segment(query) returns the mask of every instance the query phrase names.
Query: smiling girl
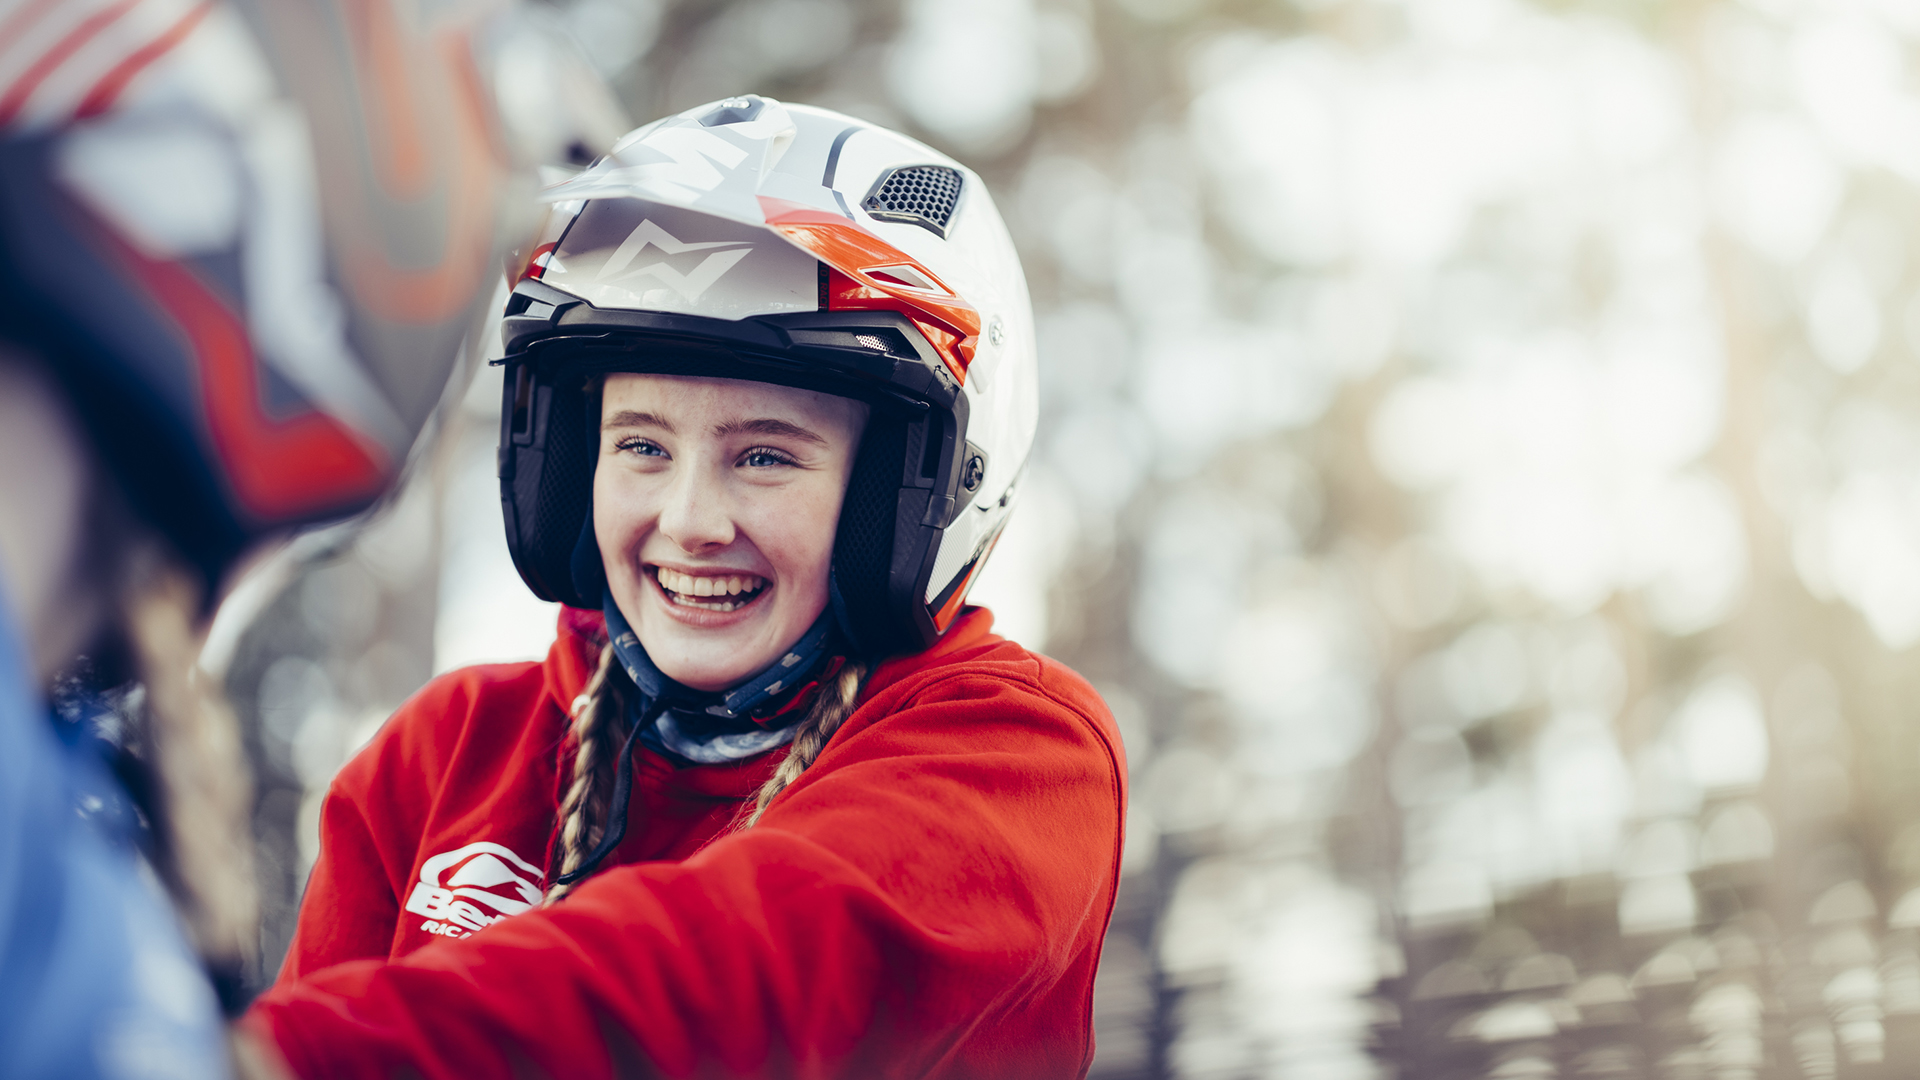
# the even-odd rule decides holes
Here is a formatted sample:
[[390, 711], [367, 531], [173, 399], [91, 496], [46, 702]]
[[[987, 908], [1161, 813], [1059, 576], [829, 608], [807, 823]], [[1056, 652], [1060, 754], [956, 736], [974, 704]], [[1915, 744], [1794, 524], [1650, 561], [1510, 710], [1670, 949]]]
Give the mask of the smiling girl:
[[508, 538], [520, 574], [540, 596], [565, 602], [558, 639], [544, 662], [461, 669], [430, 683], [337, 777], [322, 810], [322, 844], [279, 984], [249, 1013], [246, 1030], [299, 1075], [553, 1076], [1074, 1077], [1091, 1062], [1091, 987], [1118, 877], [1125, 767], [1115, 726], [1096, 694], [1074, 673], [997, 636], [965, 596], [1009, 514], [1035, 429], [1034, 341], [1024, 278], [991, 200], [974, 175], [923, 145], [837, 114], [747, 96], [696, 109], [634, 132], [592, 169], [554, 190], [554, 219], [516, 287], [501, 328], [508, 374], [499, 460]]

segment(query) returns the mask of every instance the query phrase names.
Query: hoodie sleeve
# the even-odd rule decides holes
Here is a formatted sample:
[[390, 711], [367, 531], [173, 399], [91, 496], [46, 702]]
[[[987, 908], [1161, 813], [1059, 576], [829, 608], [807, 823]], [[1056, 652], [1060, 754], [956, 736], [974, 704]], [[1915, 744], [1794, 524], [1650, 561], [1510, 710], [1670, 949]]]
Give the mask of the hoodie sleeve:
[[[774, 803], [755, 829], [722, 838], [685, 862], [632, 864], [602, 873], [554, 908], [536, 910], [390, 963], [355, 962], [268, 992], [244, 1021], [277, 1044], [299, 1076], [386, 1075], [409, 1069], [427, 1077], [686, 1075], [955, 1076], [955, 1046], [1007, 1043], [1004, 1076], [1073, 1076], [1086, 1068], [1088, 995], [1055, 993], [1068, 980], [1090, 981], [1117, 882], [1125, 773], [1111, 719], [1091, 689], [1063, 669], [1032, 657], [894, 684], [863, 705], [809, 771]], [[1074, 997], [1053, 1016], [1030, 1003]]]
[[535, 663], [464, 668], [437, 678], [399, 708], [368, 743], [335, 776], [321, 805], [318, 855], [305, 888], [294, 933], [276, 983], [284, 986], [346, 961], [387, 958], [393, 951], [401, 907], [417, 854], [417, 840], [457, 742], [471, 732], [477, 707], [484, 699], [515, 718], [528, 716], [543, 693], [543, 670]]
[[366, 818], [350, 768], [334, 779], [320, 807], [320, 850], [308, 880], [296, 928], [276, 981], [284, 985], [333, 965], [352, 960], [384, 957], [388, 954], [399, 909], [397, 896]]

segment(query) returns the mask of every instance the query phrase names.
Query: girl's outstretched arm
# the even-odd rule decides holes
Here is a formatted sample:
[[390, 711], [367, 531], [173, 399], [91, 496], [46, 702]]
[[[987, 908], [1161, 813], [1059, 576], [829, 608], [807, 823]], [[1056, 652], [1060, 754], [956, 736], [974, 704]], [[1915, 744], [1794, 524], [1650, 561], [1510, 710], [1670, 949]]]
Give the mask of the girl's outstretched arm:
[[269, 992], [246, 1019], [251, 1031], [275, 1043], [299, 1076], [388, 1075], [408, 1068], [430, 1078], [533, 1075], [1062, 1077], [1081, 1074], [1090, 1058], [1091, 985], [1118, 875], [1125, 772], [1118, 734], [1098, 697], [1076, 675], [1004, 642], [962, 665], [933, 668], [880, 688], [754, 829], [720, 839], [684, 862], [632, 864], [601, 873], [559, 905], [506, 919], [467, 939], [439, 943], [393, 963], [353, 962]]

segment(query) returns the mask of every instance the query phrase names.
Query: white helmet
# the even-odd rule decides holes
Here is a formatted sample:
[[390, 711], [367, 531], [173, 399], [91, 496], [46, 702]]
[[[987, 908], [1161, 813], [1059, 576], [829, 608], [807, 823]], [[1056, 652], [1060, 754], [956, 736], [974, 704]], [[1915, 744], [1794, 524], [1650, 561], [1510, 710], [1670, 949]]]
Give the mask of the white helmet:
[[599, 608], [604, 578], [591, 530], [590, 489], [598, 425], [597, 374], [638, 371], [748, 379], [815, 389], [868, 401], [875, 407], [849, 482], [833, 554], [833, 610], [858, 651], [873, 656], [924, 648], [950, 625], [1007, 519], [1032, 444], [1037, 414], [1035, 334], [1026, 281], [1005, 226], [980, 178], [959, 163], [908, 137], [829, 111], [748, 95], [702, 106], [635, 130], [586, 172], [547, 191], [556, 205], [509, 298], [502, 326], [506, 378], [499, 463], [508, 540], [517, 568], [536, 595], [582, 607]]

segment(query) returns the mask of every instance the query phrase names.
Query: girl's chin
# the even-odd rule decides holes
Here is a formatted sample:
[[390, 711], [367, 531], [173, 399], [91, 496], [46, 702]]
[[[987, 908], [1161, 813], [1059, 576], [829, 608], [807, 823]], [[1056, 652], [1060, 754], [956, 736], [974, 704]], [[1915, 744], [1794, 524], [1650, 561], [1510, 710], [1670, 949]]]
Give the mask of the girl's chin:
[[752, 611], [760, 605], [727, 613], [693, 612], [691, 617], [678, 617], [678, 612], [661, 612], [635, 628], [650, 657], [663, 674], [688, 687], [699, 690], [724, 690], [754, 675], [779, 655], [776, 650], [756, 665], [750, 661], [765, 651], [765, 613]]
[[704, 692], [720, 692], [735, 686], [758, 673], [765, 664], [754, 667], [743, 666], [739, 651], [716, 651], [709, 648], [674, 649], [675, 642], [663, 642], [657, 651], [650, 647], [648, 653], [662, 674], [686, 687]]

